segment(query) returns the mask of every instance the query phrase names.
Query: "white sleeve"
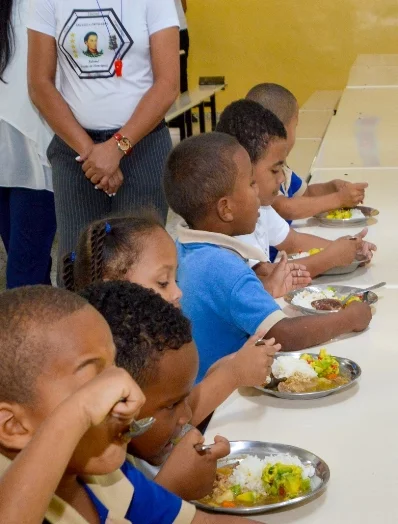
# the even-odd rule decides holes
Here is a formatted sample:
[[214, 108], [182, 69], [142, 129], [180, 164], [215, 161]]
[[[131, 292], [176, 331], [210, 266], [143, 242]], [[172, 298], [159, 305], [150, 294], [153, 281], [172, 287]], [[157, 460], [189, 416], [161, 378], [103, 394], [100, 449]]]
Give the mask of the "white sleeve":
[[171, 27], [179, 27], [179, 21], [174, 0], [147, 0], [147, 19], [148, 31], [150, 36], [156, 32]]
[[55, 37], [56, 33], [55, 1], [56, 0], [30, 0], [30, 4], [28, 24], [28, 29], [30, 29]]
[[267, 219], [269, 239], [269, 246], [277, 246], [283, 242], [289, 234], [290, 228], [288, 223], [271, 207], [267, 209]]

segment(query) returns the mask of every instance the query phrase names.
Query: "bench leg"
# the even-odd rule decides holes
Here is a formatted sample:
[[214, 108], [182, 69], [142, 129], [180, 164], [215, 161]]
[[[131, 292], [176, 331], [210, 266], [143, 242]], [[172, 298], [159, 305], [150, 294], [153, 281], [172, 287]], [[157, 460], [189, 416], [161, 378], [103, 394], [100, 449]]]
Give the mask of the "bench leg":
[[200, 133], [204, 133], [206, 132], [205, 115], [205, 110], [204, 103], [202, 103], [198, 106], [199, 112], [199, 119]]
[[216, 103], [215, 95], [212, 95], [210, 98], [211, 118], [212, 127], [212, 131], [215, 131], [217, 123]]
[[185, 112], [185, 117], [186, 131], [187, 137], [191, 137], [193, 133], [192, 126], [192, 112], [190, 108], [189, 110]]

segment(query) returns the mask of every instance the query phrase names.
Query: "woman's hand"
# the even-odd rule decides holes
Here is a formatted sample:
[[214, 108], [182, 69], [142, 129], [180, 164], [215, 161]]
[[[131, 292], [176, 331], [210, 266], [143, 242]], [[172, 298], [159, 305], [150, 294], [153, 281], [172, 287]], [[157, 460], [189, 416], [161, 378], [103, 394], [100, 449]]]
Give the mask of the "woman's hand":
[[89, 153], [84, 157], [80, 156], [80, 161], [83, 162], [82, 167], [86, 177], [95, 185], [101, 189], [105, 189], [105, 181], [101, 186], [101, 182], [104, 177], [107, 177], [106, 184], [119, 167], [120, 162], [124, 155], [124, 153], [118, 149], [117, 144], [113, 137], [102, 144], [94, 144]]

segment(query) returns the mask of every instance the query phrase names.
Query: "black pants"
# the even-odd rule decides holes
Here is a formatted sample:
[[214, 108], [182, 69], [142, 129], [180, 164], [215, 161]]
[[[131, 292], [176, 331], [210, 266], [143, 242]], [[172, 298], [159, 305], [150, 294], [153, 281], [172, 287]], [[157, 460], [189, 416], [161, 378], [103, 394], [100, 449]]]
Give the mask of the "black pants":
[[179, 31], [180, 39], [180, 50], [186, 51], [184, 55], [180, 55], [180, 92], [182, 93], [188, 90], [188, 73], [187, 69], [188, 65], [189, 43], [189, 34], [187, 29]]

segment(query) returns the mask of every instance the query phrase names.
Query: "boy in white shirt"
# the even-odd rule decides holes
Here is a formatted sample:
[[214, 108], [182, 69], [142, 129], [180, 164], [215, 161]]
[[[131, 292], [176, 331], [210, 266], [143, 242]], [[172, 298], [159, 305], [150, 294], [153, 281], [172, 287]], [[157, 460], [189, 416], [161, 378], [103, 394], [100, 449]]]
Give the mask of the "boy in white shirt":
[[[316, 236], [297, 232], [286, 223], [271, 207], [278, 195], [280, 186], [285, 180], [283, 169], [288, 151], [287, 133], [281, 121], [271, 112], [256, 102], [248, 100], [239, 100], [229, 105], [221, 115], [217, 130], [234, 136], [248, 152], [251, 159], [255, 178], [259, 188], [259, 196], [261, 204], [259, 219], [254, 233], [239, 238], [244, 241], [259, 248], [268, 254], [273, 241], [275, 247], [288, 253], [295, 253], [315, 248], [323, 248], [322, 252], [300, 260], [307, 268], [312, 278], [334, 267], [350, 265], [358, 256], [365, 260], [370, 260], [376, 245], [362, 241], [367, 232], [366, 228], [359, 234], [357, 241], [342, 238], [332, 241]], [[251, 265], [259, 277], [267, 275], [270, 269], [269, 265], [252, 260]]]

